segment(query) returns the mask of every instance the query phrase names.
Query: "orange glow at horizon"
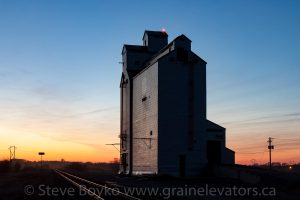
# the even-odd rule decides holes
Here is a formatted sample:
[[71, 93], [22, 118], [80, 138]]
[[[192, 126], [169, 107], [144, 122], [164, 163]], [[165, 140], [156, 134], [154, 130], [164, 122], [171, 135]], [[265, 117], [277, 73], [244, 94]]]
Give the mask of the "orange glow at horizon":
[[[16, 158], [37, 161], [40, 159], [37, 152], [41, 151], [45, 152], [44, 160], [60, 161], [62, 159], [69, 161], [92, 162], [109, 162], [120, 156], [118, 151], [114, 148], [104, 144], [119, 142], [118, 133], [118, 111], [112, 114], [110, 110], [106, 112], [113, 116], [108, 117], [102, 113], [99, 113], [95, 116], [82, 116], [78, 118], [64, 119], [59, 120], [52, 123], [50, 125], [39, 119], [25, 123], [13, 123], [8, 120], [6, 122], [2, 121], [0, 128], [0, 159], [9, 159], [9, 153], [8, 148], [11, 144], [17, 146], [16, 154]], [[267, 146], [267, 135], [260, 133], [260, 129], [267, 130], [268, 127], [259, 127], [259, 132], [251, 127], [245, 127], [242, 125], [230, 125], [222, 124], [226, 128], [227, 142], [227, 147], [235, 151], [236, 164], [243, 164], [250, 165], [256, 163], [261, 164], [265, 164], [269, 162], [269, 156]], [[300, 152], [297, 141], [289, 141], [283, 142], [274, 138], [274, 144], [275, 148], [272, 152], [272, 162], [293, 163], [300, 163]], [[298, 136], [290, 131], [297, 128], [295, 126], [292, 130], [286, 130], [292, 138]], [[106, 122], [99, 126], [99, 121], [92, 118], [101, 119]], [[95, 122], [89, 122], [90, 120]]]
[[[44, 160], [54, 161], [109, 162], [120, 158], [120, 154], [111, 144], [120, 142], [120, 107], [121, 99], [120, 82], [124, 75], [132, 83], [130, 69], [132, 64], [132, 76], [142, 72], [152, 65], [161, 61], [160, 69], [168, 69], [163, 59], [171, 61], [172, 70], [148, 76], [159, 80], [159, 93], [174, 95], [174, 99], [167, 99], [168, 106], [183, 106], [195, 96], [193, 117], [204, 119], [197, 110], [205, 111], [207, 119], [225, 128], [226, 132], [225, 139], [226, 147], [235, 152], [235, 163], [240, 164], [251, 165], [255, 163], [264, 164], [269, 162], [268, 138], [273, 137], [272, 162], [291, 163], [300, 163], [300, 36], [299, 20], [300, 16], [300, 0], [271, 3], [267, 1], [255, 1], [251, 2], [231, 1], [217, 5], [212, 1], [194, 1], [160, 2], [158, 6], [151, 1], [143, 2], [142, 9], [138, 3], [106, 1], [77, 1], [71, 5], [66, 1], [4, 1], [0, 1], [0, 23], [1, 27], [0, 50], [0, 160], [9, 159], [9, 146], [16, 146], [16, 158], [34, 161], [40, 161], [39, 152], [45, 152]], [[144, 29], [156, 31], [163, 39], [148, 38], [147, 46], [143, 40]], [[176, 64], [182, 52], [187, 59], [184, 63], [190, 70], [186, 73]], [[124, 44], [134, 44], [132, 63], [129, 51], [125, 53]], [[189, 113], [174, 113], [179, 119], [190, 118]], [[177, 40], [182, 33], [188, 38], [184, 41]], [[184, 96], [175, 90], [187, 90]], [[129, 83], [129, 98], [133, 93]], [[156, 101], [158, 107], [162, 107], [161, 101]], [[152, 88], [145, 88], [152, 94]], [[126, 96], [126, 104], [131, 105]], [[153, 82], [146, 77], [146, 82]], [[195, 68], [191, 65], [201, 66]]]
[[[30, 134], [26, 133], [26, 137], [22, 138], [18, 137], [16, 133], [11, 132], [10, 134], [14, 139], [6, 143], [4, 139], [0, 141], [1, 150], [0, 153], [0, 159], [9, 159], [8, 149], [2, 147], [8, 147], [7, 143], [17, 146], [16, 158], [20, 159], [24, 159], [32, 161], [39, 161], [40, 157], [38, 154], [39, 151], [44, 151], [46, 154], [43, 160], [60, 161], [62, 158], [66, 161], [91, 162], [110, 162], [114, 160], [114, 158], [119, 158], [119, 152], [111, 146], [106, 146], [104, 141], [99, 141], [99, 144], [94, 146], [92, 145], [84, 144], [68, 141], [57, 141], [40, 135]], [[247, 152], [239, 151], [235, 149], [236, 145], [232, 144], [227, 146], [237, 152], [235, 155], [236, 160], [236, 164], [241, 164], [250, 165], [255, 163], [260, 164], [265, 164], [269, 162], [269, 153], [267, 149], [267, 145], [265, 146], [265, 150], [261, 152], [257, 152], [254, 148], [247, 150]], [[272, 152], [272, 162], [291, 163], [291, 162], [296, 163], [300, 162], [299, 157], [300, 151], [296, 149], [289, 149], [277, 150], [275, 144], [275, 148]], [[0, 135], [3, 139], [3, 134]]]
[[[236, 160], [236, 164], [252, 165], [253, 164], [268, 164], [269, 162], [269, 152], [267, 151], [260, 154], [240, 154], [237, 152], [235, 156]], [[295, 163], [293, 164], [300, 163], [299, 156], [296, 155], [300, 155], [300, 151], [298, 150], [290, 150], [282, 151], [282, 152], [274, 150], [273, 152], [272, 150], [272, 163], [286, 163], [288, 164]]]
[[62, 137], [58, 137], [58, 135], [45, 132], [42, 134], [36, 134], [36, 131], [32, 131], [24, 130], [18, 128], [18, 130], [13, 130], [0, 128], [0, 135], [1, 139], [0, 144], [0, 160], [9, 159], [9, 152], [8, 148], [10, 145], [14, 145], [17, 147], [16, 152], [16, 159], [23, 159], [32, 161], [36, 161], [40, 160], [40, 156], [37, 153], [41, 151], [45, 152], [44, 160], [60, 161], [62, 158], [66, 161], [91, 162], [109, 162], [114, 160], [114, 158], [119, 158], [119, 152], [114, 148], [110, 146], [104, 145], [109, 141], [117, 141], [118, 139], [116, 134], [109, 137], [108, 136], [99, 134], [99, 136], [95, 136], [95, 140], [89, 140], [91, 139], [84, 140], [84, 133], [82, 133], [82, 138], [78, 137], [79, 133], [75, 134], [77, 138], [72, 138], [68, 138], [69, 134], [60, 133]]

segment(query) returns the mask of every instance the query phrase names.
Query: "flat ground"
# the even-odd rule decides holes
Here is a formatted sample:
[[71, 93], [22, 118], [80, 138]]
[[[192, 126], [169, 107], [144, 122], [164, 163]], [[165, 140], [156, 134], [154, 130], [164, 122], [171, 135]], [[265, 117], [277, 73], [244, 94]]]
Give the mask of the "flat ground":
[[[288, 174], [294, 177], [289, 180], [289, 176], [282, 178], [282, 173], [279, 172], [279, 177], [276, 175], [278, 172], [273, 172], [269, 174], [262, 173], [260, 183], [252, 183], [246, 182], [236, 179], [229, 178], [211, 177], [183, 178], [149, 176], [131, 177], [122, 177], [114, 175], [105, 174], [101, 174], [101, 172], [85, 172], [71, 172], [77, 175], [99, 183], [106, 184], [111, 187], [116, 188], [122, 191], [126, 191], [143, 199], [170, 199], [174, 200], [201, 199], [271, 199], [300, 199], [300, 174]], [[127, 189], [129, 188], [134, 188], [131, 190]]]
[[[23, 200], [52, 199], [79, 199], [78, 194], [77, 196], [75, 190], [74, 195], [65, 195], [63, 190], [57, 191], [60, 187], [61, 189], [73, 187], [56, 174], [53, 170], [35, 170], [5, 173], [0, 173], [0, 200]], [[81, 199], [90, 199], [90, 198], [79, 197]]]
[[[267, 173], [263, 172], [260, 176], [261, 178], [258, 183], [251, 183], [242, 181], [238, 179], [209, 177], [186, 178], [162, 177], [155, 176], [123, 177], [116, 175], [116, 171], [105, 171], [98, 169], [85, 169], [77, 170], [67, 169], [68, 172], [95, 182], [109, 186], [136, 196], [142, 199], [170, 199], [174, 200], [189, 199], [300, 199], [300, 175], [296, 174], [277, 172]], [[4, 173], [0, 173], [0, 199], [6, 199], [13, 200], [22, 199], [26, 200], [33, 199], [92, 199], [86, 195], [80, 195], [78, 189], [69, 184], [51, 169], [44, 170], [32, 169], [33, 170]]]

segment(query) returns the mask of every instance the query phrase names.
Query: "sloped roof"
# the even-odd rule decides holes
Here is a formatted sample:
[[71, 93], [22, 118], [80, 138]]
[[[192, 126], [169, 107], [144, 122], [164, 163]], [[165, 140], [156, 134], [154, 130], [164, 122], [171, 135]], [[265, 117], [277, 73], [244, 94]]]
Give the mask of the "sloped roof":
[[[146, 60], [146, 65], [150, 65], [148, 64], [150, 63], [154, 60], [156, 60], [159, 55], [171, 46], [172, 46], [174, 42], [183, 38], [189, 41], [190, 43], [191, 41], [191, 40], [183, 34], [179, 36], [178, 36], [168, 44], [159, 51], [151, 58], [147, 61]], [[202, 61], [207, 64], [207, 62], [200, 57], [198, 55], [191, 51], [193, 54], [194, 55], [199, 59]]]
[[207, 128], [210, 129], [214, 129], [225, 130], [225, 128], [209, 120], [206, 120], [207, 124]]
[[123, 46], [122, 53], [124, 52], [124, 49], [131, 51], [145, 52], [149, 51], [148, 50], [147, 46], [135, 45], [128, 45], [126, 44]]
[[188, 37], [183, 34], [182, 34], [178, 36], [172, 41], [174, 41], [180, 39], [186, 39], [191, 42], [191, 41]]
[[162, 37], [160, 38], [168, 37], [168, 34], [166, 32], [160, 31], [153, 31], [145, 30], [143, 37], [144, 40], [145, 34], [150, 35], [157, 37]]

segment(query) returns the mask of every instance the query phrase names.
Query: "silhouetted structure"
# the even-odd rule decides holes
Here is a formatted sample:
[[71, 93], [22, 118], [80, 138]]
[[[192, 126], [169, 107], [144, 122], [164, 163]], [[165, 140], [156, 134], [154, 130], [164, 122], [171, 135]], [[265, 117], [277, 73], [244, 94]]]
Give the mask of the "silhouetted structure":
[[234, 163], [234, 152], [225, 147], [225, 128], [218, 125], [206, 119], [206, 62], [191, 51], [191, 40], [184, 35], [180, 35], [168, 44], [168, 36], [166, 32], [144, 31], [143, 46], [135, 45], [124, 45], [122, 52], [123, 60], [123, 71], [120, 84], [121, 92], [121, 126], [120, 143], [121, 165], [120, 172], [127, 174], [150, 174], [193, 175], [197, 175], [209, 164]]
[[16, 148], [18, 147], [15, 146], [11, 146], [8, 148], [10, 152], [10, 160], [11, 162], [14, 158], [15, 159], [16, 154], [15, 151], [16, 153]]

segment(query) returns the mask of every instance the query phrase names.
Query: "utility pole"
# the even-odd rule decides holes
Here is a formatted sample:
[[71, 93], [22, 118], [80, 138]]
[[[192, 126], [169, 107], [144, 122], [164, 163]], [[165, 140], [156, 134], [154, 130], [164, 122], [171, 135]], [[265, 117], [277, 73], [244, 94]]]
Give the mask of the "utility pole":
[[42, 165], [43, 159], [42, 161], [42, 156], [46, 154], [43, 152], [39, 152], [38, 155], [40, 155], [40, 166], [42, 170]]
[[10, 152], [10, 160], [11, 162], [14, 158], [15, 160], [15, 157], [16, 153], [15, 155], [16, 149], [18, 147], [14, 146], [11, 146], [8, 148]]
[[269, 167], [270, 171], [272, 167], [271, 152], [273, 148], [274, 150], [274, 146], [272, 144], [272, 139], [274, 138], [269, 137], [267, 142], [268, 142], [269, 156]]

